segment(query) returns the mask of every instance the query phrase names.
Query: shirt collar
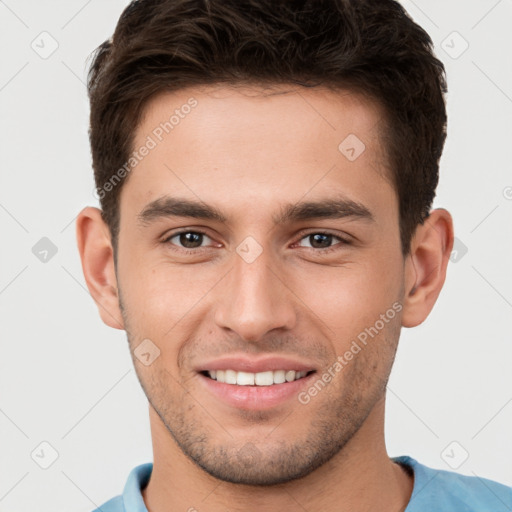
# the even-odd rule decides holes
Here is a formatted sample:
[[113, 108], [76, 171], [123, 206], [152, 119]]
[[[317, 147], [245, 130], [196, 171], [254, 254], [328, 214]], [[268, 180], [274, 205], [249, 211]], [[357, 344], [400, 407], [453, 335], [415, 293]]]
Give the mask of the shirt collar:
[[[142, 491], [148, 483], [153, 469], [153, 463], [150, 462], [134, 467], [129, 475], [123, 491], [123, 504], [126, 512], [148, 512], [142, 496]], [[402, 465], [407, 466], [414, 472], [414, 483], [412, 495], [407, 508], [406, 512], [413, 511], [412, 506], [412, 501], [428, 482], [425, 482], [426, 478], [416, 460], [409, 456], [405, 456], [393, 457], [391, 460]]]
[[144, 489], [148, 483], [153, 467], [153, 463], [146, 463], [133, 468], [129, 475], [123, 491], [123, 501], [125, 512], [148, 512], [142, 496], [142, 489]]

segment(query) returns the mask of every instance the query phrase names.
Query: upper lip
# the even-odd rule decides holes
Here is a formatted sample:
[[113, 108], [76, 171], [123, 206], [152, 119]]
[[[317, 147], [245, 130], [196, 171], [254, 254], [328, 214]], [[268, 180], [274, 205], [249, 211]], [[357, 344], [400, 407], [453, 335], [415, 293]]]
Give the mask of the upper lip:
[[257, 373], [261, 372], [282, 370], [311, 371], [316, 369], [312, 365], [301, 361], [290, 358], [277, 356], [265, 356], [257, 358], [251, 358], [239, 356], [226, 356], [202, 364], [195, 369], [199, 372], [211, 370], [227, 370], [242, 371], [252, 373]]

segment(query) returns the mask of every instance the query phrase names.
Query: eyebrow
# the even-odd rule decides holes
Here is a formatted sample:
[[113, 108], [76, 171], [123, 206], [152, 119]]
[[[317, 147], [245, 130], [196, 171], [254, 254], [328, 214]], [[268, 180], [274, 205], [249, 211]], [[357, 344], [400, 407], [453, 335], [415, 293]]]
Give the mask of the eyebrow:
[[316, 219], [326, 219], [331, 218], [335, 219], [351, 217], [355, 219], [359, 219], [374, 222], [375, 218], [369, 209], [363, 204], [347, 198], [329, 198], [329, 199], [306, 202], [300, 202], [296, 204], [290, 204], [283, 207], [280, 214], [273, 218], [274, 224], [288, 223], [305, 220]]
[[[285, 205], [277, 216], [272, 217], [274, 224], [282, 224], [313, 219], [328, 219], [351, 218], [374, 222], [375, 218], [369, 209], [363, 204], [353, 200], [341, 197], [343, 198], [331, 198]], [[217, 208], [204, 202], [168, 196], [164, 196], [149, 203], [138, 215], [138, 219], [141, 224], [146, 225], [162, 218], [175, 217], [186, 217], [207, 220], [213, 220], [227, 224], [228, 218]]]

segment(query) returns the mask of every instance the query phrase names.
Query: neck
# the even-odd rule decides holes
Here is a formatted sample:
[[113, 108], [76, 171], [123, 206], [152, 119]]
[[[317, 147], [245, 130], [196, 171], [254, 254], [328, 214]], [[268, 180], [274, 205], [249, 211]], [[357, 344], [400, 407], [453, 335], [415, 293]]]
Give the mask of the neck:
[[150, 415], [154, 457], [153, 470], [148, 484], [142, 493], [148, 512], [169, 512], [173, 510], [221, 512], [231, 510], [279, 512], [295, 507], [313, 512], [346, 512], [356, 510], [363, 512], [377, 509], [383, 511], [402, 512], [406, 507], [412, 493], [413, 481], [402, 468], [387, 456], [384, 439], [384, 397], [374, 408], [361, 427], [348, 443], [328, 462], [305, 477], [283, 484], [262, 487], [228, 483], [214, 478], [197, 466], [183, 454], [151, 406]]

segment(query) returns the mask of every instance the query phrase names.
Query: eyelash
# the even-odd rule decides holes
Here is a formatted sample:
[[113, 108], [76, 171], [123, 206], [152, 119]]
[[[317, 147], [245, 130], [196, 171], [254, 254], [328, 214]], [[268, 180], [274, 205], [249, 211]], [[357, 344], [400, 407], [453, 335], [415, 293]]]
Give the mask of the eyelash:
[[[333, 251], [340, 250], [340, 246], [351, 245], [351, 241], [349, 240], [329, 232], [323, 231], [310, 231], [310, 232], [301, 234], [301, 237], [297, 240], [299, 242], [311, 235], [316, 234], [331, 236], [338, 239], [339, 243], [334, 245], [334, 246], [323, 249], [319, 249], [308, 247], [304, 247], [307, 249], [311, 249], [315, 252], [323, 255]], [[202, 234], [211, 239], [206, 232], [200, 229], [185, 229], [173, 233], [164, 239], [162, 243], [172, 245], [176, 245], [170, 243], [171, 239], [182, 234], [187, 233]], [[186, 255], [194, 254], [197, 255], [204, 251], [208, 247], [202, 247], [194, 249], [188, 249], [177, 246], [177, 249], [172, 249], [178, 251]]]

